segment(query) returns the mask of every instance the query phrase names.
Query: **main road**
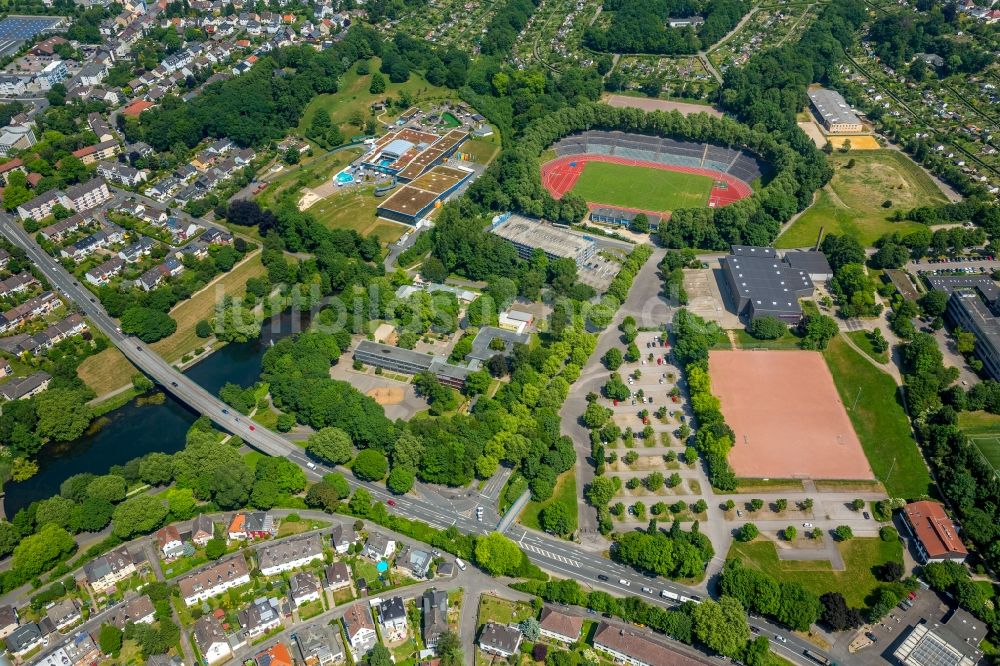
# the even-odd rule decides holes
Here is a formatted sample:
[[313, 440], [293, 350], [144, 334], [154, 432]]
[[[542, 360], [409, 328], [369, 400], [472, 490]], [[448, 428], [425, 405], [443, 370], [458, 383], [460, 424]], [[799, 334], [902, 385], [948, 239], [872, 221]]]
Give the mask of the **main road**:
[[[285, 457], [300, 465], [314, 480], [333, 470], [312, 462], [301, 448], [274, 432], [234, 412], [224, 403], [180, 372], [137, 338], [122, 334], [116, 321], [108, 315], [94, 295], [33, 241], [20, 225], [7, 214], [0, 214], [0, 231], [9, 241], [22, 248], [54, 288], [77, 305], [93, 324], [102, 330], [130, 361], [178, 399], [257, 450], [269, 455]], [[660, 595], [664, 591], [688, 598], [698, 598], [699, 591], [661, 578], [643, 576], [634, 570], [587, 551], [575, 544], [515, 526], [507, 531], [534, 564], [544, 569], [579, 581], [587, 587], [601, 588], [642, 597], [648, 602], [671, 607], [678, 602]], [[400, 514], [442, 528], [453, 526], [465, 533], [488, 534], [493, 531], [499, 517], [491, 505], [483, 521], [475, 516], [474, 504], [477, 500], [454, 500], [440, 495], [428, 487], [421, 485], [416, 496], [393, 497], [383, 486], [360, 482], [347, 474], [352, 486], [364, 486], [375, 499], [395, 508]], [[637, 277], [634, 291], [622, 311], [633, 315], [641, 322], [648, 318], [659, 288], [655, 273], [661, 253], [655, 253]], [[772, 644], [788, 656], [800, 656], [803, 650], [816, 648], [797, 636], [755, 618], [753, 623], [764, 631], [783, 636], [784, 642]]]

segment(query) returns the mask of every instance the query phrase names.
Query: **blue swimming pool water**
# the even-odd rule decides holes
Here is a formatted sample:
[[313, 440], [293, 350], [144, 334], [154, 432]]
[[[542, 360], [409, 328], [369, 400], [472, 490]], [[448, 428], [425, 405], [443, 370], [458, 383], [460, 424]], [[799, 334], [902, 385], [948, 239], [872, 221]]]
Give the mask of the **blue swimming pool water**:
[[388, 567], [388, 563], [385, 560], [381, 560], [377, 563], [376, 568], [379, 573], [383, 573], [387, 571]]
[[379, 161], [380, 166], [386, 167], [390, 166], [393, 162], [393, 160], [387, 159], [383, 159]]
[[339, 184], [346, 184], [353, 183], [355, 180], [353, 175], [345, 171], [338, 173], [335, 177], [335, 181]]

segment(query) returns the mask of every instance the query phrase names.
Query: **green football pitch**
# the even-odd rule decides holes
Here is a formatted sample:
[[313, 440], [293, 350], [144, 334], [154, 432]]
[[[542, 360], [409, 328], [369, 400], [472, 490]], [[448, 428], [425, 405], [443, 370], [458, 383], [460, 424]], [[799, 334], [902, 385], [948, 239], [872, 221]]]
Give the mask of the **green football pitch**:
[[646, 167], [641, 167], [602, 162], [588, 162], [571, 191], [590, 203], [663, 212], [692, 207], [706, 206], [714, 180], [707, 176]]

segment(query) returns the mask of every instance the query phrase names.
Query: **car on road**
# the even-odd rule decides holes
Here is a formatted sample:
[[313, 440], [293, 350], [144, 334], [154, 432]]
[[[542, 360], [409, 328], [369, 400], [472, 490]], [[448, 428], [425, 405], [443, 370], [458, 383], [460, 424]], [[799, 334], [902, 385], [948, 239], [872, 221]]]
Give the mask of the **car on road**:
[[652, 589], [648, 587], [642, 587], [642, 592], [648, 594], [652, 594], [654, 593]]
[[482, 521], [483, 519], [484, 508], [482, 506], [478, 506], [476, 509], [476, 513], [478, 521]]
[[867, 512], [863, 512], [863, 518], [866, 520], [870, 519], [870, 514], [866, 511]]
[[172, 381], [171, 384], [174, 387], [178, 387], [178, 385], [176, 381]]
[[808, 522], [804, 522], [803, 525], [804, 528], [812, 528], [813, 526], [813, 524]]
[[316, 467], [315, 463], [311, 462], [307, 462], [307, 468], [308, 468], [315, 471]]
[[626, 587], [628, 587], [632, 584], [630, 582], [624, 579], [619, 579], [619, 584]]
[[141, 352], [142, 350], [141, 346], [136, 346], [136, 350]]
[[787, 639], [780, 635], [775, 633], [774, 638], [777, 640], [783, 643], [787, 643]]
[[229, 412], [229, 410], [225, 408], [224, 408], [221, 410], [223, 414], [228, 414]]
[[603, 574], [599, 574], [597, 578], [601, 581], [608, 581], [609, 579], [609, 577], [608, 576]]
[[249, 428], [250, 431], [255, 431], [255, 427], [254, 425], [250, 425]]
[[387, 502], [388, 506], [395, 507], [396, 505], [396, 503], [394, 499], [388, 499]]

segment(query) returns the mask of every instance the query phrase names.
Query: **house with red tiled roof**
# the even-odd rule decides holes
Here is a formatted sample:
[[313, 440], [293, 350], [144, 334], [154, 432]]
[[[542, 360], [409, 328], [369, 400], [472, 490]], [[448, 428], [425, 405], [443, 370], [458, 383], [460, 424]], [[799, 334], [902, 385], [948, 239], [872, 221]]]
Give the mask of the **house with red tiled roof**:
[[963, 562], [969, 553], [959, 537], [955, 524], [948, 516], [940, 503], [929, 501], [920, 501], [907, 504], [903, 509], [904, 522], [908, 530], [914, 538], [922, 563], [950, 561]]
[[136, 100], [128, 105], [122, 110], [122, 114], [128, 117], [137, 117], [144, 111], [154, 106], [154, 103], [144, 100]]

